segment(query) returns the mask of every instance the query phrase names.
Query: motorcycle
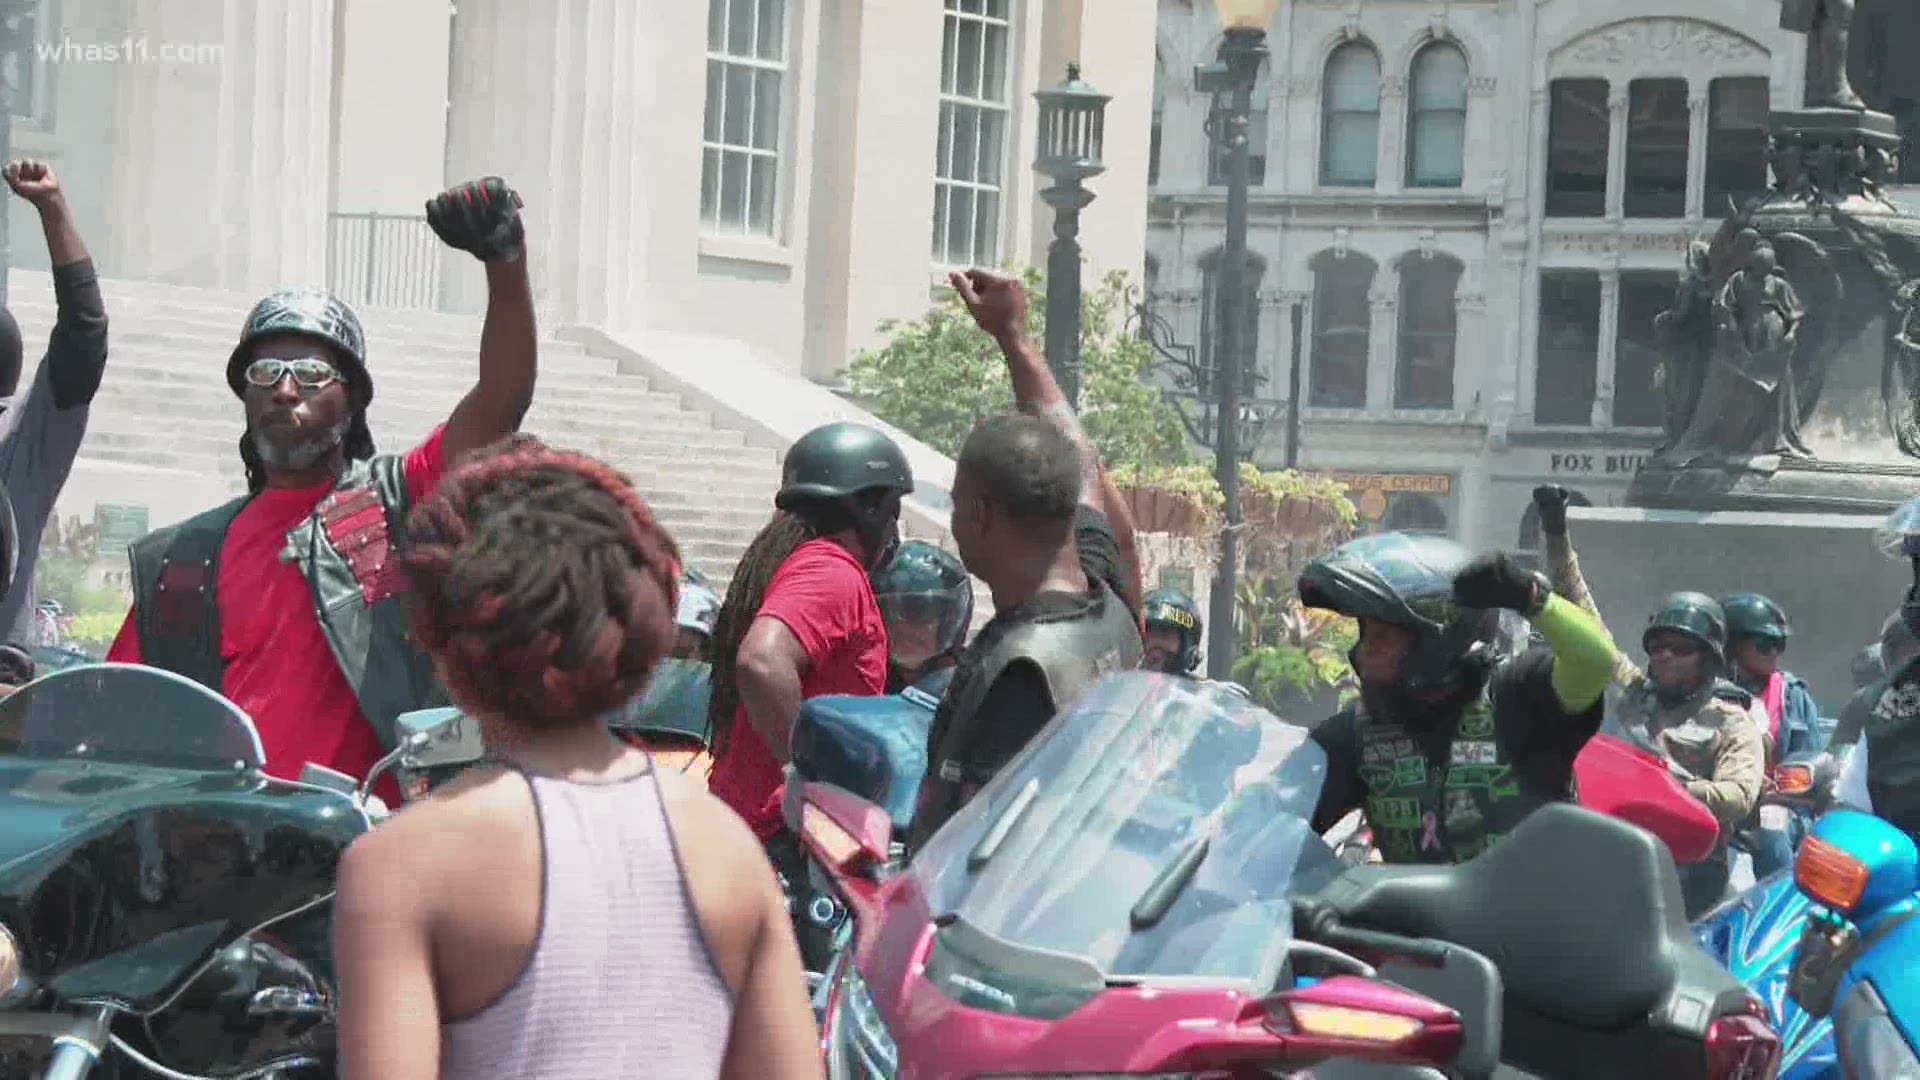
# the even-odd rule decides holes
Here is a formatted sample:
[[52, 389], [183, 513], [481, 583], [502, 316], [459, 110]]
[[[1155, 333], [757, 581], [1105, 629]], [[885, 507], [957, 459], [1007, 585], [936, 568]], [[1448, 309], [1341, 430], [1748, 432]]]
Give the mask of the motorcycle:
[[609, 729], [629, 743], [647, 751], [664, 767], [704, 775], [711, 769], [709, 707], [711, 695], [711, 664], [688, 658], [672, 658], [659, 663], [644, 693], [606, 719]]
[[408, 714], [403, 742], [362, 782], [309, 765], [298, 782], [268, 777], [259, 736], [249, 718], [226, 699], [179, 675], [135, 665], [101, 664], [55, 671], [20, 688], [0, 704], [0, 916], [0, 1075], [68, 1080], [145, 1072], [169, 1078], [299, 1078], [332, 1075], [334, 1013], [329, 933], [335, 866], [344, 847], [386, 813], [369, 789], [379, 774], [404, 762], [418, 770], [438, 768], [471, 742], [425, 714]]
[[1832, 1017], [1840, 1064], [1847, 1077], [1920, 1078], [1920, 968], [1913, 962], [1920, 953], [1920, 851], [1913, 838], [1879, 817], [1843, 808], [1821, 817], [1795, 857], [1794, 882], [1818, 907], [1809, 918], [1793, 959], [1789, 993], [1807, 1013]]
[[881, 806], [827, 783], [794, 784], [788, 818], [851, 910], [851, 946], [834, 957], [821, 1043], [831, 1078], [1180, 1074], [1263, 1077], [1345, 1061], [1491, 1077], [1502, 1061], [1554, 1076], [1762, 1077], [1777, 1058], [1778, 1043], [1744, 989], [1687, 940], [1671, 858], [1648, 833], [1571, 805], [1541, 810], [1490, 852], [1461, 867], [1343, 867], [1309, 826], [1327, 763], [1307, 733], [1240, 699], [1179, 678], [1136, 672], [1107, 677], [1049, 725], [903, 868], [892, 857], [890, 816]]

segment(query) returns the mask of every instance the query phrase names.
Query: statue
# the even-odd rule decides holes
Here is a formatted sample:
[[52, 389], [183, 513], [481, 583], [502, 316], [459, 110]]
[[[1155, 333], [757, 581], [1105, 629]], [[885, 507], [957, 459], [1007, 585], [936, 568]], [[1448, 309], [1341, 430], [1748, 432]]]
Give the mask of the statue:
[[1883, 381], [1885, 404], [1890, 425], [1900, 450], [1909, 456], [1920, 457], [1920, 278], [1914, 278], [1900, 288], [1896, 296], [1896, 305], [1900, 312], [1899, 326], [1893, 338], [1893, 354], [1888, 358], [1891, 369]]
[[1711, 357], [1713, 280], [1709, 243], [1697, 239], [1690, 244], [1686, 259], [1686, 268], [1677, 287], [1673, 307], [1655, 317], [1655, 328], [1665, 348], [1659, 376], [1665, 397], [1664, 440], [1658, 452], [1662, 452], [1677, 444], [1691, 422]]
[[1809, 459], [1813, 456], [1801, 440], [1799, 429], [1802, 419], [1794, 360], [1805, 312], [1795, 289], [1779, 266], [1774, 247], [1751, 228], [1740, 229], [1728, 254], [1729, 272], [1713, 298], [1711, 357], [1693, 415], [1671, 454], [1684, 461], [1709, 456], [1734, 458], [1770, 455]]
[[1809, 35], [1805, 101], [1806, 108], [1837, 108], [1864, 112], [1867, 106], [1852, 88], [1847, 71], [1850, 29], [1856, 0], [1783, 0], [1780, 24], [1782, 29]]

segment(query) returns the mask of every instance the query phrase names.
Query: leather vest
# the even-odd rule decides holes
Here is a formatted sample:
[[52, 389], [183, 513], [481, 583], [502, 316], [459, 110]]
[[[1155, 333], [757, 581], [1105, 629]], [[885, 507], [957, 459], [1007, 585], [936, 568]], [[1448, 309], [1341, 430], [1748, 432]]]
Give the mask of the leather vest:
[[[353, 463], [308, 518], [288, 531], [281, 559], [295, 563], [310, 586], [314, 609], [334, 657], [384, 746], [395, 746], [395, 719], [403, 712], [449, 704], [426, 655], [411, 644], [401, 587], [404, 580], [394, 548], [411, 504], [402, 457], [389, 455]], [[228, 528], [252, 496], [246, 496], [143, 537], [130, 546], [135, 621], [143, 662], [187, 677], [222, 693], [225, 668], [218, 595], [219, 559]], [[308, 658], [287, 657], [289, 663], [313, 662]]]
[[1863, 727], [1868, 742], [1867, 785], [1875, 814], [1913, 836], [1920, 837], [1920, 662], [1911, 662], [1876, 686], [1878, 694]]
[[1459, 863], [1473, 858], [1504, 838], [1526, 815], [1551, 802], [1573, 799], [1572, 781], [1564, 792], [1542, 792], [1523, 787], [1497, 729], [1490, 694], [1485, 690], [1461, 711], [1444, 766], [1431, 763], [1417, 739], [1397, 723], [1372, 718], [1361, 704], [1353, 707], [1361, 761], [1359, 772], [1368, 793], [1363, 807], [1375, 842], [1387, 863]]
[[1067, 616], [1037, 619], [1010, 627], [984, 649], [968, 649], [936, 714], [929, 738], [928, 773], [924, 781], [909, 847], [915, 850], [968, 800], [970, 783], [982, 782], [969, 774], [969, 757], [981, 726], [993, 719], [981, 715], [981, 705], [1002, 673], [1015, 663], [1026, 663], [1041, 674], [1052, 709], [1056, 713], [1106, 673], [1137, 667], [1142, 654], [1138, 625], [1118, 597], [1101, 584], [1101, 600], [1094, 610]]

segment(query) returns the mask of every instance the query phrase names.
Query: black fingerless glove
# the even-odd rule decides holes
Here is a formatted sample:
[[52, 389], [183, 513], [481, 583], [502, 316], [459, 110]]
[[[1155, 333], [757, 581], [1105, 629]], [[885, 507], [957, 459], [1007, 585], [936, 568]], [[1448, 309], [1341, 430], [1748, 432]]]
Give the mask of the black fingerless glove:
[[1543, 575], [1525, 569], [1503, 552], [1477, 557], [1454, 578], [1454, 598], [1464, 607], [1478, 609], [1508, 609], [1530, 616], [1535, 615], [1545, 603], [1552, 589]]
[[485, 263], [517, 259], [523, 251], [524, 229], [520, 213], [522, 203], [518, 195], [500, 177], [489, 177], [454, 187], [428, 201], [426, 207], [428, 223], [441, 240], [449, 246], [468, 252]]

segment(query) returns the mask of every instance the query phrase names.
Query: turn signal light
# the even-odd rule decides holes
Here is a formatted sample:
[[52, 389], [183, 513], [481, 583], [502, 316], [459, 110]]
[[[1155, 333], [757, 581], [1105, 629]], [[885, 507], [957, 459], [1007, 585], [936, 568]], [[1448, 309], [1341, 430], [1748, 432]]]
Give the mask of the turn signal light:
[[1795, 883], [1804, 894], [1823, 905], [1841, 912], [1850, 911], [1864, 893], [1869, 877], [1868, 869], [1862, 861], [1834, 845], [1815, 836], [1807, 836], [1802, 842], [1795, 862]]
[[1793, 795], [1802, 795], [1812, 792], [1814, 785], [1814, 773], [1812, 768], [1804, 764], [1795, 763], [1778, 765], [1774, 771], [1773, 777], [1776, 789], [1782, 794]]
[[1396, 1043], [1423, 1030], [1424, 1024], [1416, 1018], [1350, 1007], [1307, 1002], [1289, 1002], [1287, 1009], [1296, 1031], [1314, 1036], [1383, 1043]]

